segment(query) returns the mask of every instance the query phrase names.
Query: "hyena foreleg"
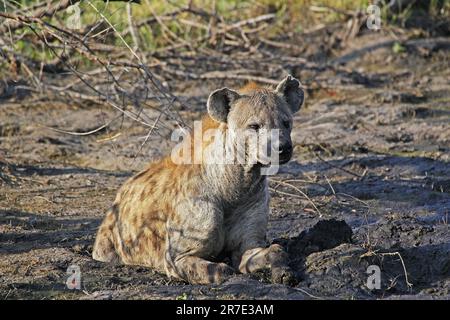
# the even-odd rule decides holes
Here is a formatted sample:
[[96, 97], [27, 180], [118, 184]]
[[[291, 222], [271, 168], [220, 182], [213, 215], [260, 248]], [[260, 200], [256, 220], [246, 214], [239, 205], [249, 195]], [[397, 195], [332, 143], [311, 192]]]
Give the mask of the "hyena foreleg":
[[176, 209], [175, 217], [167, 223], [167, 233], [166, 264], [171, 270], [174, 275], [191, 283], [200, 284], [221, 283], [231, 275], [235, 273], [234, 269], [224, 263], [216, 263], [208, 260], [218, 256], [223, 249], [224, 239], [224, 234], [222, 226], [223, 220], [223, 212], [212, 203], [201, 198], [197, 198], [188, 202], [180, 203]]

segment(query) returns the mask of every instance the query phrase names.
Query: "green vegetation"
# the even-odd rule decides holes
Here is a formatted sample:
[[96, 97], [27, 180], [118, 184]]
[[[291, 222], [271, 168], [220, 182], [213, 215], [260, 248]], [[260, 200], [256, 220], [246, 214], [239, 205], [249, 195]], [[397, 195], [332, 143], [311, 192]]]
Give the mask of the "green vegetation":
[[[340, 0], [336, 1], [326, 0], [243, 0], [219, 0], [215, 1], [201, 0], [193, 0], [193, 8], [199, 12], [204, 11], [216, 14], [227, 23], [234, 22], [270, 13], [275, 14], [276, 18], [265, 35], [270, 36], [281, 35], [290, 32], [301, 32], [322, 23], [330, 23], [347, 18], [349, 13], [358, 11], [365, 12], [365, 8], [370, 4], [370, 0]], [[184, 12], [175, 19], [166, 15], [189, 5], [189, 0], [156, 1], [142, 0], [140, 5], [131, 3], [132, 20], [139, 29], [139, 35], [143, 49], [150, 50], [166, 45], [173, 41], [182, 39], [188, 41], [204, 36], [208, 33], [209, 18], [205, 15]], [[126, 8], [127, 2], [105, 2], [97, 0], [84, 0], [80, 2], [82, 25], [91, 25], [105, 17], [118, 31], [123, 32], [129, 28], [129, 19]], [[403, 8], [389, 11], [387, 7], [382, 8], [383, 21], [388, 20], [395, 23], [403, 23], [410, 18], [415, 1], [411, 2]], [[450, 11], [450, 0], [430, 0], [424, 5], [417, 7], [429, 15], [446, 17]], [[9, 2], [19, 9], [35, 5], [37, 1], [25, 0], [14, 0]], [[58, 15], [49, 20], [54, 23], [67, 21], [69, 14], [65, 12]], [[140, 23], [155, 14], [160, 17], [160, 21], [153, 21], [147, 25]], [[4, 3], [0, 0], [0, 10], [5, 11]], [[125, 38], [128, 42], [132, 42], [131, 35], [127, 34]], [[13, 10], [8, 6], [9, 11]]]
[[[214, 1], [204, 0], [141, 0], [141, 4], [129, 4], [125, 2], [105, 2], [98, 0], [83, 0], [76, 5], [80, 8], [81, 25], [85, 33], [89, 30], [89, 41], [119, 47], [129, 46], [150, 53], [162, 48], [188, 43], [188, 48], [197, 48], [212, 45], [218, 48], [224, 39], [233, 41], [232, 35], [227, 31], [227, 37], [223, 36], [216, 43], [212, 36], [216, 32], [225, 30], [234, 24], [266, 15], [275, 15], [275, 19], [268, 19], [256, 24], [251, 23], [245, 24], [244, 31], [254, 37], [262, 36], [267, 39], [310, 31], [326, 24], [347, 20], [357, 12], [365, 14], [366, 8], [370, 4], [370, 0], [340, 0], [336, 1], [326, 0], [218, 0]], [[418, 15], [425, 15], [433, 19], [448, 19], [450, 11], [450, 0], [431, 0], [427, 1], [412, 1], [403, 8], [384, 6], [381, 10], [383, 25], [386, 21], [403, 25]], [[42, 41], [31, 41], [35, 36], [30, 28], [20, 28], [14, 31], [14, 38], [20, 38], [12, 43], [14, 51], [35, 61], [50, 61], [56, 58], [52, 52], [43, 45]], [[7, 2], [0, 0], [0, 10], [20, 14], [27, 14], [44, 6], [37, 6], [41, 1], [23, 0], [13, 0]], [[69, 21], [73, 20], [74, 10], [65, 10], [44, 19], [50, 23], [70, 29]], [[32, 24], [41, 37], [48, 37], [53, 35], [42, 32], [41, 26]], [[91, 62], [81, 55], [78, 60], [88, 67]], [[395, 53], [401, 53], [403, 48], [398, 43], [392, 48]], [[61, 54], [66, 46], [60, 43], [55, 49]], [[234, 36], [241, 37], [239, 29], [233, 29]], [[129, 25], [132, 20], [132, 29]], [[54, 0], [54, 4], [59, 2]], [[55, 43], [54, 39], [50, 42]]]
[[405, 52], [405, 47], [402, 46], [399, 42], [395, 42], [392, 47], [392, 51], [397, 54], [404, 52]]

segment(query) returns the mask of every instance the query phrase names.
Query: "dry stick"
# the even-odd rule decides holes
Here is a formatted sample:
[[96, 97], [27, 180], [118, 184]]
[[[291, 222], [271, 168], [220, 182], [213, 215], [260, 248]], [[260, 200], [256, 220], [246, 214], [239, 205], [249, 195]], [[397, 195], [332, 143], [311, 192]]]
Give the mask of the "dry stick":
[[[172, 97], [170, 98], [172, 99], [167, 99], [170, 103], [174, 103], [176, 101], [180, 101], [174, 95], [170, 94], [166, 94], [165, 90], [161, 89], [162, 85], [157, 81], [149, 71], [147, 65], [143, 64], [141, 59], [136, 53], [128, 44], [125, 40], [106, 17], [101, 13], [98, 10], [89, 0], [88, 2], [105, 21], [113, 28], [114, 32], [118, 35], [120, 39], [130, 51], [139, 62], [140, 63], [139, 68], [140, 69], [145, 72], [148, 78], [153, 84], [163, 95]], [[180, 119], [182, 121], [177, 121], [178, 126], [184, 125], [184, 121], [183, 123], [181, 116]], [[147, 0], [146, 1], [150, 8], [150, 6]]]
[[143, 148], [144, 146], [147, 142], [153, 132], [153, 131], [156, 126], [156, 125], [160, 119], [162, 113], [160, 113], [157, 118], [156, 118], [152, 128], [150, 129], [143, 142], [140, 146], [139, 150], [137, 152], [134, 157], [132, 164], [133, 165]]
[[[19, 22], [29, 27], [35, 34], [39, 39], [45, 43], [49, 49], [51, 48], [54, 53], [61, 61], [66, 62], [61, 56], [57, 54], [53, 48], [43, 38], [39, 36], [34, 28], [30, 24], [34, 22], [40, 25], [57, 31], [69, 36], [73, 38], [83, 45], [89, 53], [94, 56], [94, 61], [98, 62], [103, 65], [108, 73], [110, 72], [106, 65], [102, 60], [95, 56], [95, 54], [89, 47], [85, 42], [72, 32], [68, 31], [61, 27], [56, 26], [46, 22], [39, 18], [18, 16], [9, 14], [1, 13], [0, 11], [0, 16], [14, 20]], [[62, 43], [66, 42], [60, 37], [53, 33], [53, 36], [57, 37]], [[120, 86], [120, 85], [117, 81], [117, 85]], [[110, 75], [114, 78], [112, 74]]]
[[397, 255], [399, 258], [401, 262], [404, 272], [405, 277], [405, 281], [408, 287], [411, 288], [412, 288], [413, 284], [409, 282], [408, 278], [408, 274], [402, 257], [400, 253], [397, 250], [396, 252], [388, 253], [380, 253], [381, 255], [392, 256]]
[[[12, 35], [12, 31], [10, 26], [9, 21], [5, 22], [7, 23], [7, 29], [8, 29], [7, 31], [9, 36], [10, 44], [11, 48], [14, 48], [14, 43]], [[5, 13], [6, 11], [6, 0], [3, 0], [4, 7], [5, 9]]]
[[[161, 84], [152, 74], [148, 69], [148, 66], [145, 65], [141, 63], [141, 69], [144, 73], [146, 75], [147, 79], [151, 81], [154, 86], [163, 94], [165, 100], [166, 99], [170, 104], [170, 105], [168, 109], [170, 109], [171, 105], [177, 101], [184, 105], [179, 99], [169, 92], [170, 93], [166, 94], [165, 90], [162, 89], [162, 85]], [[183, 121], [181, 116], [176, 111], [178, 118], [179, 119], [173, 119], [177, 124], [179, 127], [186, 126]], [[150, 8], [150, 5], [147, 0], [146, 1], [147, 4]], [[156, 98], [162, 103], [160, 98], [158, 97]], [[144, 54], [144, 59], [146, 58]], [[138, 59], [140, 61], [139, 56]]]
[[[60, 0], [58, 5], [43, 8], [39, 8], [30, 14], [32, 15], [25, 18], [39, 18], [51, 16], [57, 12], [65, 9], [82, 0]], [[6, 22], [0, 26], [0, 34], [4, 34], [9, 28], [11, 32], [24, 26], [18, 21], [15, 22], [11, 23]]]
[[[32, 15], [33, 11], [34, 11], [45, 6], [48, 6], [48, 2], [42, 1], [42, 2], [35, 4], [31, 6], [28, 6], [23, 9], [18, 9], [14, 11], [14, 14], [19, 14], [24, 13], [24, 10], [29, 11]], [[14, 1], [19, 5], [22, 6], [22, 5], [19, 1], [19, 0]]]
[[120, 136], [121, 136], [122, 133], [120, 132], [117, 133], [111, 136], [100, 139], [97, 139], [96, 142], [99, 143], [110, 141], [115, 139]]
[[131, 3], [127, 3], [126, 8], [128, 21], [130, 33], [134, 43], [134, 48], [136, 51], [139, 47], [139, 43], [134, 26], [132, 19]]
[[119, 115], [111, 120], [107, 123], [95, 129], [85, 132], [79, 132], [67, 131], [51, 127], [42, 124], [38, 124], [38, 126], [43, 127], [50, 130], [61, 133], [77, 136], [87, 136], [98, 132], [106, 128], [113, 122], [121, 117], [123, 115]]
[[[149, 8], [152, 14], [155, 18], [158, 23], [161, 27], [163, 31], [170, 35], [173, 39], [178, 41], [186, 46], [191, 47], [191, 44], [183, 39], [182, 39], [179, 37], [166, 26], [160, 18], [151, 7], [149, 4]], [[169, 39], [171, 38], [166, 37], [166, 38], [169, 42], [173, 43], [173, 40]]]
[[[52, 90], [53, 89], [57, 91], [65, 91], [70, 89], [74, 86], [82, 82], [81, 80], [77, 78], [63, 87], [52, 86]], [[96, 69], [95, 69], [85, 73], [85, 75], [90, 76], [92, 76], [100, 74], [104, 72], [103, 68], [98, 68]], [[90, 100], [89, 98], [88, 100]]]
[[368, 209], [370, 209], [370, 205], [366, 202], [355, 197], [349, 194], [343, 193], [336, 193], [327, 176], [325, 174], [324, 176], [325, 178], [332, 191], [333, 194], [337, 199], [339, 202], [339, 196], [346, 196], [351, 198], [359, 202], [363, 203], [366, 207]]
[[161, 66], [161, 69], [171, 74], [188, 78], [196, 80], [217, 79], [227, 79], [242, 80], [253, 81], [275, 85], [279, 83], [279, 81], [263, 77], [257, 76], [248, 75], [230, 74], [226, 72], [218, 71], [208, 73], [199, 75], [191, 72], [187, 72], [170, 68], [171, 67]]
[[[189, 13], [193, 14], [197, 16], [200, 16], [206, 19], [213, 15], [205, 11], [199, 9], [195, 9], [191, 7], [193, 6], [189, 6], [187, 7], [179, 7], [181, 8], [160, 16], [159, 17], [160, 20], [167, 20], [174, 19], [179, 15], [185, 13]], [[147, 18], [136, 23], [136, 27], [139, 28], [144, 26], [145, 25], [150, 25], [158, 22], [155, 16], [151, 16], [153, 17]], [[122, 36], [126, 36], [130, 31], [131, 30], [126, 30], [121, 33]], [[147, 0], [147, 4], [148, 6], [148, 2]], [[175, 5], [177, 4], [172, 4]]]
[[291, 182], [299, 182], [303, 183], [316, 185], [322, 188], [326, 191], [328, 191], [328, 189], [324, 186], [319, 183], [313, 181], [301, 179], [287, 179], [282, 181], [290, 183]]
[[[101, 15], [102, 19], [108, 23], [110, 27], [114, 32], [118, 33], [116, 29], [115, 28], [105, 16], [99, 12], [95, 6], [94, 7], [90, 1], [89, 0], [89, 4], [97, 11], [97, 13]], [[122, 89], [120, 85], [114, 76], [109, 70], [106, 66], [106, 64], [104, 64], [104, 66], [108, 71], [111, 77], [117, 85], [117, 87], [121, 92], [122, 93], [126, 93], [126, 91]], [[136, 53], [132, 50], [124, 39], [119, 35], [119, 36], [122, 41], [137, 59], [140, 61], [139, 58]], [[139, 118], [141, 114], [141, 113], [145, 115], [148, 119], [148, 117], [141, 109], [139, 113], [137, 114], [137, 118]], [[129, 26], [132, 28], [132, 25]], [[131, 10], [131, 6], [129, 9]]]
[[[142, 27], [145, 25], [150, 25], [157, 22], [156, 18], [153, 16], [149, 18], [147, 18], [145, 19], [140, 21], [135, 24], [137, 28], [141, 28]], [[167, 13], [162, 16], [160, 16], [160, 19], [173, 19], [178, 15], [183, 12], [185, 12], [182, 10], [175, 10], [175, 11]], [[124, 36], [125, 36], [132, 31], [129, 29], [122, 31], [121, 35]]]
[[263, 43], [273, 47], [288, 49], [297, 49], [297, 50], [301, 49], [301, 47], [283, 42], [280, 42], [272, 40], [267, 39], [263, 37], [260, 37], [259, 40]]
[[[225, 35], [229, 35], [229, 32], [235, 29], [238, 29], [246, 25], [250, 24], [254, 24], [271, 20], [275, 18], [275, 14], [267, 14], [251, 18], [245, 20], [239, 21], [231, 25], [227, 25], [223, 23], [219, 23], [219, 25], [214, 30], [214, 36]], [[162, 52], [175, 49], [180, 48], [187, 46], [191, 47], [198, 46], [198, 44], [208, 40], [212, 37], [209, 33], [207, 35], [199, 38], [192, 43], [188, 43], [183, 40], [183, 42], [164, 48], [157, 49], [156, 52]]]
[[367, 236], [366, 234], [367, 241], [367, 245], [370, 249], [371, 245], [372, 247], [370, 235], [370, 230], [368, 218], [368, 215], [371, 211], [371, 207], [368, 203], [349, 194], [343, 193], [337, 193], [336, 195], [337, 197], [340, 196], [340, 195], [349, 197], [361, 203], [366, 207], [367, 211], [367, 212], [364, 213], [364, 218], [366, 223], [367, 231]]
[[293, 287], [293, 289], [301, 292], [305, 294], [314, 299], [320, 300], [324, 300], [324, 298], [316, 296], [310, 293], [303, 289], [297, 287]]
[[[274, 14], [265, 14], [252, 18], [251, 18], [237, 22], [231, 25], [226, 26], [221, 29], [218, 30], [218, 33], [225, 33], [231, 30], [243, 27], [244, 26], [250, 24], [257, 24], [255, 23], [271, 20], [272, 20], [277, 16]], [[221, 25], [220, 23], [219, 26]]]
[[367, 209], [370, 209], [371, 207], [368, 203], [349, 194], [344, 193], [340, 192], [341, 193], [336, 193], [337, 196], [346, 196], [351, 198], [363, 204], [364, 204]]
[[259, 26], [251, 29], [242, 29], [246, 34], [250, 34], [257, 33], [261, 31], [262, 31], [270, 26], [271, 25], [267, 23], [263, 23]]
[[[205, 74], [198, 74], [177, 69], [172, 69], [166, 66], [162, 66], [163, 70], [169, 73], [186, 78], [197, 79], [234, 79], [252, 81], [256, 81], [269, 84], [275, 84], [279, 81], [261, 77], [250, 75], [242, 75], [230, 74], [229, 71], [225, 72], [218, 71], [214, 72], [210, 72]], [[277, 65], [277, 69], [282, 70], [282, 66]], [[238, 62], [235, 58], [235, 61], [229, 62], [234, 64]], [[221, 60], [225, 60], [222, 57]], [[245, 59], [249, 60], [247, 57]], [[270, 64], [274, 65], [272, 62]]]
[[332, 192], [334, 195], [335, 197], [336, 195], [336, 193], [327, 176], [325, 174], [324, 176], [325, 178], [332, 191]]
[[362, 203], [366, 206], [367, 210], [367, 211], [364, 215], [367, 228], [367, 244], [370, 248], [371, 244], [370, 237], [370, 232], [368, 218], [368, 213], [370, 213], [370, 207], [368, 203], [361, 200], [351, 195], [344, 193], [336, 193], [327, 176], [325, 175], [324, 175], [326, 180], [330, 187], [334, 195], [338, 201], [339, 203], [343, 203], [339, 200], [339, 195], [342, 195], [350, 197], [355, 200]]
[[412, 288], [413, 284], [409, 282], [409, 280], [407, 270], [403, 259], [399, 251], [394, 252], [378, 253], [376, 252], [378, 251], [368, 251], [360, 256], [361, 258], [365, 257], [369, 257], [374, 255], [389, 256], [393, 256], [397, 255], [399, 258], [401, 262], [403, 268], [405, 279], [406, 284], [408, 288]]
[[[270, 187], [269, 190], [275, 192], [279, 194], [288, 196], [297, 198], [301, 199], [305, 199], [305, 197], [303, 196], [301, 196], [291, 193], [280, 191], [276, 189]], [[319, 217], [322, 217], [321, 213], [320, 215], [319, 213]]]
[[336, 12], [336, 13], [344, 15], [349, 17], [353, 17], [355, 14], [355, 12], [354, 11], [346, 10], [341, 9], [326, 5], [318, 6], [312, 5], [314, 6], [310, 6], [310, 10], [317, 12], [332, 11]]
[[276, 180], [276, 181], [278, 184], [272, 190], [276, 192], [282, 193], [286, 195], [293, 195], [295, 194], [285, 193], [277, 190], [276, 187], [281, 184], [292, 188], [302, 195], [305, 198], [309, 201], [319, 215], [319, 217], [322, 217], [322, 213], [308, 195], [301, 190], [295, 186], [291, 184], [281, 180]]
[[[68, 68], [77, 76], [78, 76], [80, 80], [92, 90], [101, 96], [102, 96], [107, 100], [105, 101], [116, 109], [120, 111], [125, 115], [138, 122], [145, 125], [146, 126], [152, 126], [140, 120], [136, 117], [133, 114], [133, 112], [127, 111], [110, 101], [109, 97], [89, 84], [79, 73], [79, 72], [70, 65], [63, 59], [58, 54], [50, 44], [48, 44], [43, 38], [43, 40], [32, 26], [29, 26], [32, 31], [43, 41], [52, 52], [55, 56], [59, 57]], [[104, 65], [105, 69], [111, 74], [110, 70], [108, 69], [106, 65]], [[112, 74], [112, 76], [115, 81], [115, 78]]]
[[21, 64], [21, 66], [29, 76], [33, 82], [35, 82], [36, 87], [40, 90], [42, 90], [42, 86], [39, 80], [39, 77], [36, 77], [32, 71], [29, 68], [26, 64]]
[[356, 177], [361, 178], [361, 175], [358, 174], [344, 168], [340, 167], [336, 165], [331, 164], [331, 163], [324, 159], [318, 154], [315, 152], [313, 152], [316, 157], [320, 160], [325, 163], [329, 166], [343, 171]]
[[177, 20], [179, 21], [179, 22], [186, 25], [198, 28], [199, 29], [207, 30], [209, 29], [208, 26], [194, 21], [182, 18], [181, 18]]
[[[103, 65], [105, 69], [109, 74], [118, 87], [120, 88], [120, 84], [119, 84], [114, 76], [107, 66], [108, 62], [103, 61], [96, 56], [86, 43], [76, 36], [60, 27], [54, 26], [39, 19], [34, 18], [30, 20], [40, 23], [41, 25], [50, 27], [58, 31], [69, 35], [73, 37], [86, 48], [89, 54], [93, 60], [98, 62]], [[115, 108], [119, 110], [129, 117], [129, 111], [122, 110], [122, 109], [111, 103], [110, 99], [106, 95], [106, 101], [110, 104]], [[84, 79], [80, 77], [80, 80], [97, 93], [103, 95], [99, 91], [88, 84]], [[131, 50], [134, 55], [139, 59], [137, 55], [128, 45], [122, 37], [122, 41], [126, 44], [127, 48]], [[45, 44], [51, 49], [54, 54], [62, 60], [61, 58], [48, 43]], [[78, 76], [78, 72], [66, 63], [65, 63], [69, 68], [73, 72]], [[131, 117], [133, 120], [141, 122], [135, 117]], [[76, 48], [79, 53], [86, 53], [83, 51], [79, 50]], [[55, 35], [62, 42], [64, 40]], [[107, 21], [114, 30], [116, 31], [112, 25]], [[14, 17], [19, 19], [20, 21], [22, 17]], [[140, 68], [140, 66], [136, 66], [134, 67]], [[145, 123], [145, 125], [152, 126], [150, 125]], [[149, 74], [148, 70], [146, 74]], [[160, 91], [162, 90], [157, 87]], [[127, 63], [123, 65], [128, 65]]]
[[[191, 72], [187, 72], [182, 70], [174, 69], [164, 66], [164, 70], [171, 73], [179, 76], [186, 77], [194, 79], [234, 79], [251, 81], [255, 81], [263, 83], [271, 84], [275, 84], [279, 81], [275, 80], [266, 78], [252, 75], [244, 74], [239, 74], [228, 71], [227, 72], [219, 71], [208, 72], [203, 74], [198, 74]], [[233, 61], [228, 61], [225, 57], [218, 55], [218, 57], [214, 56], [214, 51], [209, 50], [205, 53], [209, 55], [200, 59], [209, 59], [213, 58], [221, 62], [219, 63], [232, 65], [238, 68], [242, 68], [241, 66], [236, 64], [240, 63], [240, 59], [244, 63], [248, 61], [248, 57], [243, 58], [241, 59], [233, 57]], [[282, 66], [277, 66], [278, 70], [282, 70]], [[242, 69], [237, 71], [240, 72], [245, 71]], [[262, 63], [257, 65], [261, 67]], [[193, 59], [191, 56], [189, 59]]]
[[[92, 5], [92, 4], [89, 0], [88, 2], [92, 8], [93, 7], [100, 16], [113, 28], [114, 32], [118, 35], [120, 39], [140, 63], [140, 65], [144, 67], [143, 71], [144, 70], [147, 76], [161, 92], [165, 95], [165, 92], [159, 88], [158, 84], [155, 81], [148, 69], [142, 62], [140, 57], [137, 54], [128, 44], [125, 40], [104, 15], [99, 12], [96, 7]], [[142, 150], [143, 146], [147, 141], [149, 137], [153, 132], [156, 125], [160, 119], [162, 115], [162, 113], [160, 113], [158, 117], [157, 117], [146, 138], [141, 146], [139, 150], [139, 152]], [[159, 23], [160, 21], [157, 16], [152, 9], [152, 12]], [[173, 96], [175, 99], [172, 99], [171, 103], [169, 105], [169, 110], [172, 105], [176, 98]], [[136, 159], [139, 154], [140, 153], [137, 153], [134, 159]], [[161, 23], [161, 26], [165, 26], [165, 25]], [[180, 124], [177, 120], [177, 124], [180, 125]], [[149, 8], [151, 8], [150, 5]], [[148, 5], [148, 0], [147, 3]]]
[[[131, 5], [129, 2], [127, 5], [127, 12], [129, 28], [134, 44], [134, 50], [140, 50], [139, 42], [140, 42], [135, 30], [133, 21], [132, 16]], [[160, 117], [162, 114], [161, 112], [158, 117], [156, 122], [155, 122], [153, 127], [149, 130], [149, 132], [153, 132], [153, 131], [156, 126], [158, 120], [159, 121]], [[148, 61], [144, 53], [142, 56], [142, 60], [146, 65]], [[138, 113], [140, 115], [141, 113], [145, 114], [143, 106], [141, 106]], [[136, 100], [134, 104], [139, 104]]]
[[105, 16], [88, 0], [88, 3], [102, 18], [114, 31], [119, 37], [122, 43], [126, 44], [125, 45], [137, 60], [141, 62], [141, 60], [139, 56], [137, 54], [128, 44], [125, 40], [120, 34], [117, 30]]

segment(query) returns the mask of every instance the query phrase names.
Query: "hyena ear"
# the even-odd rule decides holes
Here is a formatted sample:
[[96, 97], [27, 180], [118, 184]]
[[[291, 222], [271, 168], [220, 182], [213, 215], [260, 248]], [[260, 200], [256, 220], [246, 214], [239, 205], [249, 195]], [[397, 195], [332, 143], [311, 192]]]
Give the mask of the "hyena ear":
[[208, 113], [212, 119], [218, 122], [227, 122], [227, 117], [231, 107], [231, 104], [240, 97], [239, 93], [230, 89], [226, 88], [222, 88], [215, 91], [211, 93], [208, 99], [207, 104], [207, 109]]
[[304, 92], [300, 85], [300, 81], [290, 75], [289, 74], [286, 78], [279, 83], [276, 89], [277, 92], [283, 95], [293, 113], [297, 112], [300, 108], [303, 103], [304, 99]]

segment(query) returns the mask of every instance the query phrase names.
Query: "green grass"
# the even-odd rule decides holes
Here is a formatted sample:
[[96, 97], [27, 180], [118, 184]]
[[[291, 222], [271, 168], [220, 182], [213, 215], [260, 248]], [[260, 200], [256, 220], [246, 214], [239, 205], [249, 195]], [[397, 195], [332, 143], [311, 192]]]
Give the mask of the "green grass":
[[[366, 8], [369, 0], [358, 0], [354, 1], [346, 0], [334, 1], [324, 0], [320, 1], [306, 0], [297, 1], [293, 0], [284, 1], [278, 0], [216, 0], [216, 8], [212, 8], [212, 1], [206, 0], [193, 0], [194, 7], [210, 12], [214, 10], [226, 21], [236, 21], [268, 13], [276, 13], [278, 18], [270, 30], [271, 34], [279, 34], [294, 30], [299, 32], [317, 23], [324, 22], [332, 22], [343, 18], [344, 16], [332, 10], [326, 10], [322, 12], [312, 11], [311, 8], [326, 6], [337, 8], [341, 10], [353, 10]], [[122, 31], [128, 28], [128, 19], [126, 11], [127, 4], [122, 2], [114, 2], [106, 3], [96, 0], [86, 0], [79, 3], [82, 13], [82, 24], [91, 24], [101, 19], [100, 14], [94, 9], [92, 5], [114, 25], [117, 30]], [[156, 0], [142, 0], [142, 5], [131, 4], [133, 21], [137, 22], [151, 16], [153, 12], [160, 15], [173, 11], [180, 7], [187, 6], [189, 0], [176, 0], [170, 1]], [[191, 38], [200, 36], [207, 31], [193, 27], [188, 28], [176, 19], [164, 22], [169, 30], [178, 36], [187, 40]], [[150, 41], [151, 45], [156, 46], [165, 41], [160, 39], [164, 34], [164, 30], [157, 24], [153, 24], [150, 28], [144, 27], [139, 30], [145, 40]], [[207, 26], [208, 21], [189, 14], [183, 14], [179, 18], [193, 19]], [[28, 6], [37, 2], [29, 0], [14, 0], [18, 7]], [[59, 18], [63, 21], [68, 19], [69, 13], [58, 13]], [[0, 10], [4, 11], [3, 0], [0, 0]], [[55, 18], [50, 20], [55, 23]]]
[[[215, 0], [215, 9], [211, 0], [193, 0], [193, 8], [210, 12], [215, 11], [227, 24], [269, 13], [275, 13], [277, 18], [260, 34], [267, 38], [283, 35], [302, 32], [319, 24], [327, 24], [349, 18], [341, 12], [365, 11], [371, 0], [241, 0]], [[141, 26], [137, 31], [140, 50], [150, 52], [162, 47], [183, 41], [194, 43], [196, 39], [206, 38], [209, 19], [201, 16], [188, 13], [177, 15], [177, 19], [163, 19], [163, 25], [157, 22]], [[99, 0], [84, 0], [79, 3], [81, 10], [81, 21], [83, 26], [93, 25], [104, 17], [109, 21], [100, 28], [93, 32], [94, 34], [105, 28], [110, 24], [119, 32], [126, 32], [129, 28], [129, 20], [126, 9], [128, 4], [123, 2], [115, 2], [105, 3]], [[188, 6], [189, 0], [141, 0], [141, 5], [131, 4], [132, 19], [135, 25], [151, 16], [155, 13], [161, 17], [180, 8]], [[43, 49], [42, 45], [30, 43], [26, 37], [14, 44], [15, 48], [18, 52], [36, 60], [48, 60], [54, 58], [50, 51]], [[430, 15], [448, 16], [450, 12], [450, 0], [445, 0], [441, 8], [438, 0], [432, 0], [428, 10]], [[398, 22], [409, 18], [412, 8], [408, 7], [398, 15], [388, 14], [385, 10], [382, 14], [383, 21], [389, 18], [392, 22]], [[50, 23], [67, 26], [67, 22], [71, 14], [66, 11], [57, 13], [56, 17], [46, 18]], [[100, 35], [100, 42], [122, 47], [126, 46], [120, 37]], [[15, 3], [17, 8], [29, 6], [37, 2], [34, 0], [7, 0], [11, 3]], [[126, 43], [133, 46], [133, 39], [130, 32], [123, 36]], [[17, 35], [32, 32], [28, 29], [24, 28], [15, 31]], [[203, 28], [188, 25], [182, 19], [204, 26]], [[4, 0], [0, 0], [0, 10], [4, 11]], [[193, 45], [208, 45], [207, 41]], [[53, 0], [56, 4], [59, 0]]]

